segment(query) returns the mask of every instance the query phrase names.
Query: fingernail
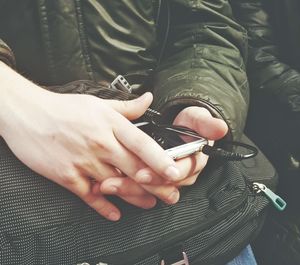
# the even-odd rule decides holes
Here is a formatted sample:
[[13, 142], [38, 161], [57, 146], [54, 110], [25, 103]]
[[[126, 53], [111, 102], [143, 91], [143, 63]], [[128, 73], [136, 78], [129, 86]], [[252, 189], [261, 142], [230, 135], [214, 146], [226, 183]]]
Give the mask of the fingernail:
[[150, 209], [154, 207], [155, 207], [155, 206], [157, 202], [157, 201], [154, 197], [152, 201], [151, 199], [151, 201], [147, 202], [146, 206], [145, 204], [143, 208], [146, 209]]
[[178, 191], [175, 191], [171, 193], [168, 198], [168, 202], [173, 204], [177, 202], [179, 200], [179, 196], [180, 196]]
[[111, 212], [108, 216], [109, 220], [114, 221], [118, 221], [120, 218], [119, 214], [115, 212]]
[[179, 170], [175, 167], [174, 166], [170, 166], [166, 169], [165, 174], [169, 179], [169, 180], [174, 181], [178, 181], [180, 178], [180, 174]]
[[149, 174], [142, 173], [138, 173], [136, 176], [136, 181], [140, 183], [144, 183], [146, 184], [151, 182], [152, 180], [152, 176]]

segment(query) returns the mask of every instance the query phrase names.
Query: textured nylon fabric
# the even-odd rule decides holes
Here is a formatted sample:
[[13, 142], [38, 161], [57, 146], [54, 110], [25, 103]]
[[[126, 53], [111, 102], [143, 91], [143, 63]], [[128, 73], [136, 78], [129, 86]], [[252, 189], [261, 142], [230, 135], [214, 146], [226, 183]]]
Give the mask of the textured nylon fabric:
[[[224, 183], [220, 180], [223, 174], [228, 174], [227, 170], [220, 168], [214, 172], [215, 178], [203, 177], [201, 181], [191, 189], [183, 189], [181, 201], [177, 205], [171, 206], [161, 204], [151, 211], [144, 211], [131, 207], [124, 208], [124, 216], [121, 222], [115, 224], [105, 220], [84, 205], [74, 196], [65, 190], [37, 175], [26, 168], [10, 154], [8, 149], [1, 141], [1, 155], [0, 166], [8, 169], [1, 172], [1, 233], [1, 239], [5, 242], [1, 252], [2, 264], [15, 264], [19, 263], [38, 264], [63, 264], [69, 264], [89, 258], [105, 256], [126, 251], [149, 243], [160, 242], [162, 237], [166, 237], [175, 231], [194, 226], [212, 217], [238, 199], [243, 194], [245, 187], [243, 180], [235, 175]], [[221, 195], [223, 200], [218, 200]]]
[[[248, 187], [249, 181], [262, 179], [270, 180], [274, 175], [273, 169], [261, 165], [268, 162], [261, 153], [252, 163], [244, 165], [239, 162], [229, 162], [215, 163], [208, 165], [197, 182], [193, 186], [182, 189], [180, 202], [175, 205], [167, 205], [160, 203], [152, 210], [142, 210], [126, 204], [112, 197], [123, 211], [124, 217], [118, 222], [114, 223], [106, 220], [88, 207], [75, 196], [61, 187], [36, 174], [26, 167], [13, 155], [4, 142], [0, 140], [0, 207], [1, 211], [0, 220], [0, 264], [64, 265], [88, 263], [95, 265], [101, 262], [111, 265], [151, 265], [159, 264], [161, 251], [179, 243], [187, 254], [193, 265], [203, 261], [207, 264], [213, 264], [221, 258], [223, 263], [230, 260], [242, 250], [248, 243], [262, 219], [261, 215], [267, 204], [267, 199], [262, 196], [254, 194]], [[98, 96], [111, 96], [113, 92], [109, 90], [89, 88], [89, 83], [80, 82], [69, 85], [76, 91], [93, 94], [93, 91], [98, 91]], [[68, 92], [69, 87], [65, 87], [59, 92]], [[254, 166], [257, 170], [247, 170]]]

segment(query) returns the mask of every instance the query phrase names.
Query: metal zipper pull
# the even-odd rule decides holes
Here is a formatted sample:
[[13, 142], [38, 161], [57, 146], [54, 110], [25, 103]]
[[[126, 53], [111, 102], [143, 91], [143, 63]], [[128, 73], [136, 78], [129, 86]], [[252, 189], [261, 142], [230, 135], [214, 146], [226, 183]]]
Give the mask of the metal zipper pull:
[[113, 81], [110, 85], [110, 89], [111, 88], [119, 90], [130, 93], [132, 93], [132, 88], [130, 84], [128, 82], [122, 75], [118, 75]]
[[287, 204], [282, 198], [273, 192], [273, 191], [266, 187], [267, 186], [261, 183], [254, 182], [253, 185], [253, 190], [257, 193], [263, 192], [265, 196], [266, 196], [271, 200], [273, 204], [279, 211], [283, 211], [285, 208]]

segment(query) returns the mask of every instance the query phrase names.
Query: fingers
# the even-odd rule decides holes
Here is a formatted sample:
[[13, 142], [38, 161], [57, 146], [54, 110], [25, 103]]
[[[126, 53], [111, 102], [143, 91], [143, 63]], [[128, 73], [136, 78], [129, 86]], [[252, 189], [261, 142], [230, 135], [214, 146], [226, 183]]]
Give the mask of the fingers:
[[156, 205], [157, 201], [155, 197], [153, 196], [146, 195], [144, 196], [120, 196], [120, 198], [129, 203], [137, 207], [145, 209], [150, 209], [154, 207]]
[[[175, 185], [161, 181], [160, 185], [140, 185], [135, 182], [131, 179], [127, 177], [124, 178], [110, 178], [106, 180], [102, 183], [100, 187], [100, 191], [104, 194], [116, 195], [119, 196], [130, 203], [142, 208], [148, 209], [154, 207], [156, 202], [155, 197], [169, 204], [175, 204], [179, 199], [179, 192]], [[138, 197], [138, 200], [133, 200]]]
[[[116, 138], [120, 143], [156, 172], [159, 175], [169, 180], [178, 181], [179, 175], [174, 162], [154, 140], [128, 121], [125, 119], [119, 119], [117, 123], [114, 124], [113, 131]], [[152, 93], [146, 93], [137, 99], [130, 101], [110, 101], [109, 104], [118, 112], [129, 119], [137, 118], [143, 114], [152, 102]]]
[[111, 221], [115, 221], [120, 220], [121, 214], [118, 208], [104, 197], [104, 196], [100, 194], [96, 194], [92, 192], [92, 186], [90, 180], [87, 178], [79, 175], [75, 176], [69, 176], [68, 180], [63, 183], [63, 186], [68, 189], [79, 197], [88, 205], [105, 218]]
[[[116, 195], [131, 204], [141, 208], [148, 209], [154, 207], [156, 203], [156, 198], [147, 192], [140, 186], [135, 182], [129, 178], [125, 178], [122, 172], [115, 168], [110, 165], [104, 163], [100, 163], [100, 161], [94, 161], [93, 163], [85, 164], [81, 164], [76, 167], [79, 173], [86, 176], [92, 176], [95, 181], [92, 186], [91, 190], [95, 198], [98, 198], [97, 204], [98, 203], [106, 204], [102, 207], [111, 208], [111, 203], [104, 198], [102, 194], [111, 195]], [[120, 146], [120, 150], [121, 148], [125, 152], [127, 163], [126, 163], [128, 169], [124, 171], [133, 174], [138, 170], [139, 161], [132, 156], [128, 151]], [[93, 196], [89, 195], [92, 201]], [[91, 206], [94, 208], [97, 206], [93, 205]], [[106, 216], [107, 219], [112, 217]], [[120, 144], [116, 143], [116, 147]], [[104, 211], [102, 211], [103, 216]]]
[[143, 188], [150, 193], [154, 195], [161, 200], [168, 204], [173, 204], [177, 203], [180, 197], [180, 194], [178, 189], [172, 184], [163, 184], [161, 185], [142, 185]]
[[[117, 143], [117, 140], [113, 146], [112, 154], [114, 154], [108, 158], [103, 158], [108, 164], [112, 165], [120, 170], [124, 175], [128, 176], [134, 180], [139, 183], [149, 183], [151, 180], [148, 175], [142, 176], [136, 176], [136, 173], [141, 169], [147, 167], [147, 165], [142, 161], [134, 154], [128, 150], [122, 145], [118, 142]], [[114, 175], [109, 176], [114, 178]]]
[[194, 184], [195, 184], [195, 183], [197, 180], [201, 172], [196, 172], [194, 175], [190, 176], [183, 180], [176, 183], [175, 183], [177, 188], [184, 186], [190, 186]]
[[[115, 136], [121, 144], [133, 153], [149, 167], [160, 176], [168, 180], [172, 181], [176, 181], [180, 180], [180, 175], [178, 169], [176, 168], [175, 161], [167, 155], [163, 149], [149, 136], [137, 128], [132, 124], [123, 120], [113, 129]], [[140, 175], [136, 177], [142, 178], [143, 176]], [[126, 131], [123, 129], [126, 128]]]
[[122, 178], [110, 178], [102, 182], [99, 189], [102, 194], [112, 195], [116, 195], [131, 204], [141, 208], [148, 209], [153, 208], [156, 204], [156, 198], [143, 189], [142, 187], [128, 177]]
[[[191, 156], [187, 157], [186, 157], [177, 161], [177, 167], [178, 167], [180, 171], [185, 177], [184, 179], [180, 181], [175, 183], [177, 187], [193, 185], [197, 180], [202, 171], [205, 167], [208, 161], [208, 156], [202, 153], [198, 153]], [[210, 140], [209, 142], [212, 144]]]
[[143, 115], [152, 102], [153, 98], [152, 94], [149, 91], [141, 96], [135, 99], [128, 101], [107, 100], [107, 103], [115, 110], [121, 114], [125, 117], [130, 120], [133, 120], [138, 118]]
[[228, 130], [228, 126], [223, 120], [213, 117], [209, 111], [205, 108], [193, 106], [186, 108], [178, 114], [174, 121], [174, 124], [188, 127], [196, 131], [203, 137], [208, 139], [215, 140], [219, 139], [225, 136]]
[[[180, 172], [184, 177], [184, 180], [181, 181], [183, 181], [187, 179], [187, 178], [196, 174], [198, 174], [203, 170], [206, 165], [208, 160], [208, 156], [202, 153], [198, 153], [187, 157], [183, 158], [177, 161], [177, 167], [179, 168]], [[176, 182], [179, 183], [181, 182]]]
[[99, 182], [101, 182], [105, 179], [106, 179], [110, 177], [120, 177], [122, 176], [122, 172], [116, 168], [106, 163], [103, 163], [103, 161], [100, 161], [95, 158], [90, 158], [90, 160], [86, 160], [85, 162], [86, 163], [74, 164], [74, 166], [82, 176], [87, 176], [94, 179]]
[[126, 176], [125, 178], [111, 178], [106, 180], [100, 185], [100, 189], [101, 193], [105, 194], [116, 195], [120, 197], [130, 203], [137, 206], [142, 208], [147, 209], [154, 207], [156, 203], [155, 197], [169, 204], [175, 204], [179, 199], [180, 195], [178, 190], [174, 184], [164, 183], [159, 184], [161, 185], [140, 185], [135, 182]]
[[[202, 153], [198, 153], [181, 159], [176, 161], [176, 165], [180, 173], [181, 179], [180, 181], [174, 182], [170, 182], [176, 186], [186, 186], [194, 184], [197, 179], [198, 175], [199, 175], [206, 165], [208, 160], [208, 156]], [[153, 185], [161, 185], [165, 182], [149, 168], [143, 168], [136, 174], [146, 175], [150, 176], [151, 182], [148, 184]]]

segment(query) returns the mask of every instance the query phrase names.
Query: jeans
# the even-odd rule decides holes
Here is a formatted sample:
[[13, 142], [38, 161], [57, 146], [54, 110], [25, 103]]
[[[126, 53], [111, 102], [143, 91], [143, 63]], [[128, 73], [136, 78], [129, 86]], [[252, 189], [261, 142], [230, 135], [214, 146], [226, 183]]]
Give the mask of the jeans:
[[254, 255], [250, 246], [249, 244], [240, 254], [231, 261], [225, 265], [257, 265]]

